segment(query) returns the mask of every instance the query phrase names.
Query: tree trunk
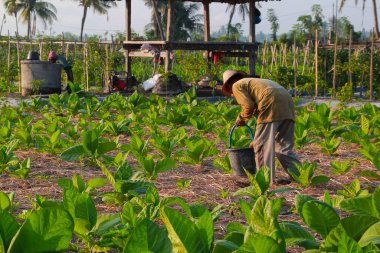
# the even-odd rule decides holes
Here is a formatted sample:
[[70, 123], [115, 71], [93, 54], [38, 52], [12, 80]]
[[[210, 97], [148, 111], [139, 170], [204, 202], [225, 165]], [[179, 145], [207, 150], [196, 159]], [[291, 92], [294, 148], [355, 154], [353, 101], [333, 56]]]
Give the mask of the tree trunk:
[[[165, 40], [162, 28], [161, 21], [161, 16], [159, 12], [157, 6], [157, 2], [156, 4], [155, 0], [151, 0], [153, 8], [153, 10], [156, 22], [155, 27], [155, 33], [157, 32], [156, 29], [158, 29], [159, 34], [158, 34], [162, 42], [163, 41]], [[157, 34], [154, 35], [157, 36]]]
[[18, 13], [13, 14], [15, 15], [16, 23], [16, 31], [18, 37], [19, 34], [18, 25], [17, 14]]
[[29, 15], [28, 21], [27, 36], [28, 39], [30, 39], [31, 25], [31, 18]]
[[87, 14], [87, 8], [88, 7], [84, 6], [84, 10], [81, 24], [80, 40], [81, 41], [83, 41], [83, 34], [84, 26]]
[[376, 38], [377, 39], [379, 39], [379, 26], [378, 22], [377, 7], [376, 0], [372, 0], [373, 4], [374, 17], [375, 31], [374, 30]]

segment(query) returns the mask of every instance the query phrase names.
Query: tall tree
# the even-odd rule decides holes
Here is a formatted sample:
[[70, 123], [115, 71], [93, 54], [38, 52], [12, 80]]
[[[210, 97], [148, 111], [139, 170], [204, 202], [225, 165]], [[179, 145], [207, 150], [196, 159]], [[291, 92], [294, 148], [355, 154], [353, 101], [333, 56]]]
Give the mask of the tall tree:
[[[236, 13], [236, 10], [238, 10], [238, 15], [239, 13], [242, 18], [243, 23], [245, 20], [246, 15], [249, 15], [249, 9], [248, 4], [238, 4], [240, 5], [234, 4], [228, 4], [227, 9], [226, 7], [226, 12], [229, 12], [229, 19], [227, 27], [227, 37], [229, 36], [229, 32], [230, 32], [229, 28], [234, 26], [230, 25], [232, 24], [232, 20]], [[256, 16], [260, 16], [261, 14], [259, 10], [255, 6], [255, 14]], [[259, 3], [257, 7], [261, 7]], [[253, 22], [255, 22], [254, 20]]]
[[275, 9], [270, 8], [269, 10], [268, 8], [267, 18], [271, 25], [272, 37], [273, 41], [277, 41], [277, 33], [279, 29], [279, 23], [278, 18], [274, 10]]
[[18, 21], [17, 17], [19, 10], [20, 12], [21, 7], [18, 0], [5, 0], [4, 2], [4, 6], [5, 10], [8, 15], [13, 15], [15, 17], [16, 23], [16, 28], [17, 36], [19, 32], [18, 29]]
[[229, 30], [234, 27], [232, 25], [232, 20], [235, 15], [237, 9], [238, 11], [238, 12], [241, 16], [243, 21], [245, 21], [246, 14], [247, 15], [249, 15], [249, 9], [247, 5], [248, 4], [228, 4], [226, 11], [227, 12], [229, 12], [229, 20], [227, 26], [227, 38], [228, 38], [231, 31]]
[[[379, 26], [377, 10], [377, 5], [376, 0], [372, 0], [373, 8], [374, 21], [375, 27], [375, 33], [376, 39], [379, 39], [380, 32], [379, 30]], [[347, 1], [345, 0], [341, 0], [340, 5], [340, 11], [342, 10], [344, 6]], [[364, 16], [364, 12], [366, 1], [367, 0], [363, 0], [363, 14]], [[355, 4], [357, 5], [359, 1], [357, 0], [355, 0]]]
[[117, 5], [116, 3], [112, 1], [96, 0], [77, 0], [75, 1], [79, 1], [80, 6], [84, 7], [83, 8], [83, 14], [81, 22], [80, 40], [83, 41], [83, 35], [84, 25], [86, 20], [88, 9], [93, 8], [94, 12], [96, 12], [100, 14], [106, 14], [108, 13], [108, 9]]
[[[165, 12], [167, 5], [167, 1], [163, 0], [144, 0], [146, 6], [152, 9], [151, 18], [151, 24], [148, 25], [148, 27], [152, 26], [153, 28], [153, 36], [156, 37], [164, 37], [163, 31], [160, 31], [159, 27], [161, 26], [161, 29], [164, 25], [163, 18], [162, 10], [165, 14]], [[159, 33], [163, 32], [162, 33], [162, 34]]]
[[46, 30], [47, 23], [52, 24], [53, 20], [57, 20], [57, 15], [56, 17], [57, 10], [55, 6], [49, 2], [45, 2], [41, 0], [17, 0], [16, 2], [20, 5], [20, 9], [21, 13], [20, 14], [21, 22], [27, 24], [27, 37], [30, 38], [31, 34], [35, 33], [36, 28], [37, 16], [43, 23]]
[[319, 4], [316, 4], [311, 7], [312, 12], [312, 18], [313, 16], [312, 24], [313, 32], [318, 31], [316, 30], [320, 31], [323, 27], [324, 24], [323, 19], [324, 19], [323, 10]]
[[[182, 2], [177, 1], [174, 3], [173, 10], [173, 36], [173, 40], [186, 40], [191, 38], [191, 33], [196, 30], [199, 25], [200, 25], [199, 21], [203, 18], [203, 15], [197, 14], [199, 8], [198, 4], [186, 4]], [[155, 38], [159, 37], [158, 22], [160, 22], [163, 29], [166, 28], [167, 12], [167, 1], [160, 1], [160, 0], [156, 2], [158, 16], [159, 18], [155, 18], [155, 11], [152, 11], [152, 23], [148, 24], [145, 29], [146, 30], [146, 34], [150, 35], [153, 29], [153, 37]], [[154, 5], [152, 4], [151, 0], [145, 0], [147, 6], [153, 9]]]

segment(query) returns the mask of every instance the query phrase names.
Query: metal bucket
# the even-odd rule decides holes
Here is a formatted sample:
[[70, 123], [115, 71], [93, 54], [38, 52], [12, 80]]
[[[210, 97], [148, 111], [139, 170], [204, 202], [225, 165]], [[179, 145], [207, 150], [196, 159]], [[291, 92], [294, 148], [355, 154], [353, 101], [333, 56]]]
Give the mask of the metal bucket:
[[[246, 176], [244, 169], [246, 169], [249, 173], [254, 174], [255, 174], [256, 170], [255, 157], [254, 151], [253, 149], [248, 147], [246, 148], [231, 148], [232, 146], [232, 136], [233, 132], [237, 126], [235, 124], [230, 131], [229, 140], [229, 147], [227, 150], [228, 155], [229, 155], [230, 164], [234, 175], [242, 176]], [[250, 136], [253, 141], [253, 133], [251, 128], [247, 125], [244, 125], [248, 128], [250, 135]]]

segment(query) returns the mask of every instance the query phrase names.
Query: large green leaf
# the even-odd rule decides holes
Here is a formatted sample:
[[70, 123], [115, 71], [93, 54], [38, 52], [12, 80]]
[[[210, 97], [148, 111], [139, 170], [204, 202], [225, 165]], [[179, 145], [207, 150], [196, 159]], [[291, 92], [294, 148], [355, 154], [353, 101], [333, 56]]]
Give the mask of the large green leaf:
[[339, 224], [340, 218], [336, 211], [330, 206], [325, 203], [313, 200], [312, 200], [305, 203], [302, 208], [302, 217], [304, 221], [309, 227], [313, 231], [317, 232], [319, 234], [325, 239], [329, 232]]
[[123, 252], [127, 253], [131, 252], [148, 253], [154, 252], [157, 253], [172, 253], [172, 248], [171, 243], [168, 237], [167, 232], [151, 221], [146, 219], [145, 219], [140, 222], [137, 225], [133, 230], [131, 234], [127, 244], [125, 247]]
[[374, 224], [380, 220], [370, 216], [362, 216], [354, 215], [348, 217], [341, 220], [341, 223], [348, 235], [352, 238], [356, 240], [359, 240], [367, 229]]
[[336, 253], [363, 253], [363, 251], [362, 249], [357, 242], [348, 236], [344, 233], [341, 238], [338, 245], [338, 252]]
[[12, 204], [8, 196], [8, 195], [3, 192], [0, 192], [0, 210], [4, 210], [6, 211], [10, 209], [8, 208], [10, 208]]
[[74, 225], [70, 214], [65, 210], [58, 208], [43, 208], [31, 214], [27, 219], [14, 237], [8, 250], [8, 253], [21, 253], [58, 252], [66, 250], [69, 248], [69, 244], [72, 238], [72, 233]]
[[380, 222], [377, 222], [368, 229], [363, 235], [359, 242], [360, 247], [364, 247], [371, 243], [376, 244], [380, 244]]
[[297, 245], [305, 248], [306, 249], [314, 249], [318, 248], [318, 244], [315, 239], [313, 235], [296, 223], [286, 222], [280, 222], [280, 227], [284, 235], [285, 240], [287, 246], [293, 246]]
[[177, 211], [173, 209], [167, 207], [163, 207], [160, 213], [163, 221], [168, 231], [170, 240], [171, 240], [173, 248], [173, 252], [199, 253], [205, 253], [210, 252], [208, 247], [201, 238], [201, 235], [197, 227], [189, 218]]
[[20, 226], [10, 213], [6, 212], [7, 211], [0, 210], [0, 236], [2, 240], [4, 248], [6, 249], [8, 248], [10, 244], [12, 239], [17, 232], [19, 230]]
[[98, 155], [102, 155], [108, 152], [115, 150], [117, 146], [115, 142], [103, 142], [98, 144], [98, 148], [97, 149]]
[[217, 241], [216, 242], [214, 248], [212, 252], [213, 253], [231, 253], [235, 251], [239, 248], [239, 246], [230, 241], [226, 240], [219, 240]]
[[241, 252], [266, 253], [285, 253], [285, 251], [281, 246], [280, 244], [279, 244], [271, 237], [260, 234], [252, 234], [246, 239], [246, 243], [241, 247]]
[[86, 131], [83, 131], [82, 136], [82, 144], [85, 150], [93, 154], [95, 153], [98, 148], [99, 142], [99, 138], [97, 132], [94, 130], [90, 130]]
[[85, 192], [79, 194], [77, 191], [68, 189], [64, 191], [63, 195], [64, 205], [71, 215], [74, 220], [75, 224], [74, 232], [79, 234], [84, 235], [90, 231], [97, 222], [97, 213], [94, 202], [92, 200], [89, 194]]
[[348, 199], [343, 200], [340, 204], [340, 208], [347, 212], [357, 215], [367, 216], [371, 216], [380, 219], [380, 209], [378, 210], [377, 211], [375, 202], [378, 201], [374, 199], [374, 193], [372, 196], [360, 197], [359, 197]]
[[82, 145], [77, 145], [72, 147], [71, 147], [62, 152], [60, 156], [63, 160], [68, 161], [72, 161], [77, 160], [86, 154], [85, 150]]
[[298, 194], [297, 196], [296, 194], [295, 201], [296, 205], [296, 209], [298, 213], [301, 217], [302, 219], [303, 215], [302, 210], [304, 204], [309, 201], [313, 200], [317, 200], [316, 199], [308, 195]]
[[[278, 223], [277, 218], [279, 212], [279, 208], [281, 205], [281, 198], [280, 201], [274, 200], [270, 200], [263, 196], [259, 197], [251, 211], [251, 216], [249, 225], [252, 230], [254, 234], [259, 234], [271, 237], [280, 245], [282, 245], [285, 251], [285, 243], [284, 236], [280, 228]], [[246, 237], [253, 233], [248, 230], [247, 229]]]
[[214, 238], [214, 226], [213, 219], [211, 213], [207, 210], [205, 210], [201, 216], [198, 219], [196, 223], [197, 226], [202, 239], [209, 249], [211, 249], [213, 244]]

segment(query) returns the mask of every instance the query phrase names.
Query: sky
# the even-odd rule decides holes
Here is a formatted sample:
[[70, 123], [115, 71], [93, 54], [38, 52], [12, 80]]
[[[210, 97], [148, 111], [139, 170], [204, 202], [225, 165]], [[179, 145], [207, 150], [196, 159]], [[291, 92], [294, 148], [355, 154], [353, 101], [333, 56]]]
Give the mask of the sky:
[[[288, 32], [296, 22], [298, 16], [311, 14], [311, 9], [312, 5], [317, 4], [321, 5], [326, 20], [333, 16], [334, 8], [333, 6], [340, 3], [340, 0], [281, 0], [283, 1], [261, 2], [262, 22], [256, 28], [257, 33], [261, 31], [265, 34], [270, 34], [270, 25], [266, 18], [268, 8], [273, 8], [279, 19], [279, 34]], [[69, 0], [44, 0], [56, 5], [58, 12], [58, 20], [45, 29], [42, 24], [38, 23], [37, 30], [40, 34], [53, 35], [61, 34], [63, 32], [70, 32], [76, 34], [80, 34], [80, 25], [83, 11], [77, 1]], [[117, 2], [118, 7], [110, 9], [107, 16], [97, 14], [90, 10], [87, 15], [84, 32], [88, 34], [113, 34], [124, 31], [125, 27], [125, 14], [124, 16], [125, 0]], [[355, 7], [355, 0], [348, 0], [343, 10], [337, 13], [339, 17], [346, 16], [354, 26], [356, 31], [369, 30], [374, 26], [373, 17], [373, 7], [371, 2], [367, 1], [365, 9], [363, 14], [361, 1]], [[144, 26], [150, 22], [151, 11], [145, 6], [143, 0], [132, 0], [132, 30], [143, 36]], [[214, 3], [210, 4], [211, 32], [219, 30], [222, 25], [226, 25], [228, 21], [228, 13], [226, 13], [227, 4]], [[9, 32], [14, 36], [16, 29], [15, 18], [10, 16], [6, 16], [6, 21], [3, 25], [1, 33], [4, 37]], [[248, 24], [247, 19], [244, 23], [237, 14], [232, 23], [242, 23], [245, 36], [248, 32]], [[20, 24], [20, 34], [26, 35], [26, 25]], [[0, 6], [0, 23], [5, 11], [2, 3]], [[199, 11], [203, 12], [202, 5]], [[0, 0], [0, 4], [4, 1]]]

